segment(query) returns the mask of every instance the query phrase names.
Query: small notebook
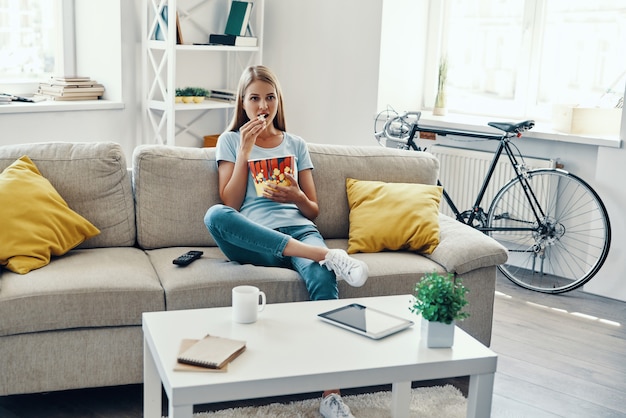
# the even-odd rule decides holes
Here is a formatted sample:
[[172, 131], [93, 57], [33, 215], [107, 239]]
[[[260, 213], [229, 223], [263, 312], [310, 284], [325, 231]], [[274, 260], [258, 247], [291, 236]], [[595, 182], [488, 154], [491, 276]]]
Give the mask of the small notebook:
[[[174, 366], [173, 370], [176, 371], [190, 372], [213, 373], [228, 372], [228, 363], [221, 368], [212, 369], [206, 367], [196, 366], [189, 364], [184, 364], [177, 361]], [[201, 341], [197, 339], [183, 339], [180, 344], [179, 348], [178, 355], [180, 355], [193, 345], [199, 341]]]
[[178, 357], [178, 362], [185, 364], [213, 369], [221, 369], [238, 356], [246, 349], [246, 342], [222, 337], [208, 335], [200, 340], [184, 351]]

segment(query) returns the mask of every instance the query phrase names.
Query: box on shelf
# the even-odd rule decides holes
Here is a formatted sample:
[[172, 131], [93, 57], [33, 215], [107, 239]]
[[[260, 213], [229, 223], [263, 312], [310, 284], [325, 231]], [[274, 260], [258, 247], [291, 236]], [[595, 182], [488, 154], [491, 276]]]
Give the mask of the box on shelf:
[[215, 147], [217, 143], [217, 140], [220, 134], [214, 134], [212, 135], [207, 135], [203, 137], [204, 140], [203, 147]]
[[621, 120], [622, 109], [618, 108], [602, 108], [580, 107], [573, 105], [560, 104], [553, 106], [552, 123], [555, 130], [566, 133], [579, 134], [619, 135]]

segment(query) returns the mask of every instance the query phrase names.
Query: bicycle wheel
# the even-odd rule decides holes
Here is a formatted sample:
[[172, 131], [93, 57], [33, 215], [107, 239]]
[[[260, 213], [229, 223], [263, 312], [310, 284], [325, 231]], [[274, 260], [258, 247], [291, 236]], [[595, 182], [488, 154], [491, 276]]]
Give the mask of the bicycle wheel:
[[500, 271], [509, 279], [522, 287], [544, 293], [563, 293], [578, 288], [590, 280], [599, 270], [607, 257], [610, 245], [611, 232], [608, 214], [599, 196], [585, 181], [574, 175], [560, 169], [540, 169], [527, 172], [523, 179], [515, 178], [503, 187], [493, 199], [488, 214], [487, 229], [490, 235], [509, 250], [508, 263], [499, 266]]

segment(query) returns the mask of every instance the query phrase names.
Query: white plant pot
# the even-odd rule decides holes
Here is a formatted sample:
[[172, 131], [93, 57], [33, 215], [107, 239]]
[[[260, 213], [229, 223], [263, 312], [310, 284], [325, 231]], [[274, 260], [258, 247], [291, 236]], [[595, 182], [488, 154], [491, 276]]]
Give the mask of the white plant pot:
[[454, 335], [455, 323], [447, 324], [440, 322], [431, 322], [422, 318], [421, 323], [421, 330], [422, 340], [425, 341], [428, 348], [448, 348], [453, 346], [454, 342]]
[[447, 108], [445, 107], [434, 107], [433, 110], [432, 114], [435, 116], [443, 116], [447, 115]]

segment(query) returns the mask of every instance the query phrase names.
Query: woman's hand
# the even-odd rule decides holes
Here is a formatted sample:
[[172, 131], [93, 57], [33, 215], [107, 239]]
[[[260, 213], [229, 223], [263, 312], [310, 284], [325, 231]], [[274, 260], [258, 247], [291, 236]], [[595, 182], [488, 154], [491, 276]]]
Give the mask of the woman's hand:
[[248, 160], [254, 146], [259, 135], [266, 127], [266, 121], [258, 118], [254, 118], [245, 123], [240, 129], [240, 135], [241, 139], [235, 163], [221, 161], [218, 166], [219, 174], [219, 182], [220, 198], [224, 204], [239, 210], [245, 198], [247, 183], [249, 175], [248, 170]]
[[298, 175], [300, 180], [300, 185], [293, 175], [285, 173], [286, 179], [290, 181], [290, 185], [281, 185], [267, 184], [264, 189], [264, 197], [276, 202], [283, 203], [292, 203], [296, 205], [302, 214], [310, 220], [314, 220], [319, 215], [319, 207], [317, 203], [317, 199], [315, 187], [312, 176], [311, 169], [299, 171]]
[[263, 196], [273, 201], [281, 203], [294, 203], [296, 204], [306, 198], [303, 191], [300, 188], [295, 177], [288, 173], [284, 173], [285, 177], [289, 181], [289, 185], [282, 184], [280, 185], [271, 183], [267, 183], [264, 188]]
[[243, 153], [246, 160], [256, 142], [257, 138], [262, 131], [266, 128], [266, 122], [264, 119], [254, 118], [247, 122], [240, 128], [241, 140], [241, 150]]

